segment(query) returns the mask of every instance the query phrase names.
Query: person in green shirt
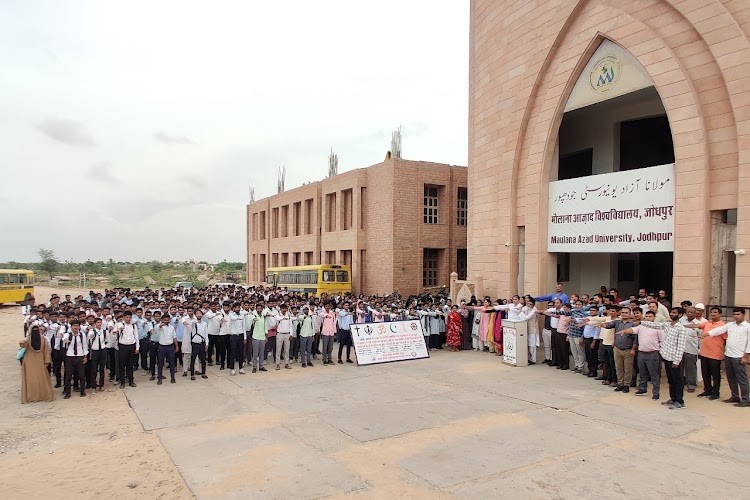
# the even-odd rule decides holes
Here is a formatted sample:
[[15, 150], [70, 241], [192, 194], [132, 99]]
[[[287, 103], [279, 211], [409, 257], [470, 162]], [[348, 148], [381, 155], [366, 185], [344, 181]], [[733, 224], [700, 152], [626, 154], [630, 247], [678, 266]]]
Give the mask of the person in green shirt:
[[256, 373], [258, 370], [263, 371], [267, 371], [264, 365], [264, 356], [266, 344], [266, 335], [267, 337], [266, 322], [262, 314], [263, 310], [263, 304], [259, 302], [256, 306], [253, 316], [252, 323], [252, 373]]

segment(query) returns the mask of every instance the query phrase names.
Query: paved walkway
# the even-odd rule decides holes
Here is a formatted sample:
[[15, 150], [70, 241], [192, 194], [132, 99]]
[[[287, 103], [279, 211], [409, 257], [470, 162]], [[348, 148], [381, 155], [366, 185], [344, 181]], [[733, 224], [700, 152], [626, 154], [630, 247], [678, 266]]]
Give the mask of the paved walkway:
[[750, 410], [688, 396], [686, 410], [669, 410], [649, 398], [616, 393], [587, 378], [540, 365], [524, 368], [502, 366], [498, 357], [485, 353], [439, 351], [430, 359], [365, 367], [353, 365], [322, 366], [231, 376], [228, 370], [209, 369], [209, 380], [178, 377], [178, 383], [157, 386], [138, 374], [138, 389], [126, 389], [127, 399], [146, 431], [155, 432], [197, 498], [315, 498], [354, 495], [360, 497], [496, 498], [509, 495], [526, 498], [646, 498], [718, 496], [722, 498], [746, 498]]

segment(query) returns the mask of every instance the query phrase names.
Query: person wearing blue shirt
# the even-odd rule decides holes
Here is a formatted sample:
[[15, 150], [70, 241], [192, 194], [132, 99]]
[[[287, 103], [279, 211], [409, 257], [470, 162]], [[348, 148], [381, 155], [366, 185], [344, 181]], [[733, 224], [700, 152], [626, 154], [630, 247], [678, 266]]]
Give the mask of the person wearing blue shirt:
[[550, 294], [541, 296], [535, 297], [535, 301], [540, 302], [538, 301], [547, 302], [552, 302], [556, 299], [560, 299], [563, 304], [569, 302], [569, 296], [563, 292], [563, 284], [558, 282], [555, 288], [555, 292]]
[[343, 349], [346, 344], [346, 363], [353, 363], [350, 357], [352, 344], [351, 325], [354, 321], [355, 310], [349, 302], [345, 302], [342, 309], [337, 309], [338, 319], [338, 339], [339, 343], [338, 356], [338, 363], [343, 365], [342, 356]]
[[145, 327], [147, 320], [144, 316], [144, 310], [139, 306], [136, 310], [135, 314], [132, 318], [132, 322], [136, 325], [138, 337], [140, 356], [136, 356], [134, 360], [134, 371], [137, 371], [138, 367], [138, 358], [141, 357], [141, 366], [143, 370], [147, 370], [147, 349], [148, 344], [147, 337], [147, 332]]

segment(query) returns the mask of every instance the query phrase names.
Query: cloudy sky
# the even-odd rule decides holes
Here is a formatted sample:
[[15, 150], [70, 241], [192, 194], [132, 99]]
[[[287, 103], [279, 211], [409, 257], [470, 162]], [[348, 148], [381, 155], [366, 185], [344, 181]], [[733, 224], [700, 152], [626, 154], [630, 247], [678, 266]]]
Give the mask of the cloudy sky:
[[61, 260], [245, 260], [245, 209], [251, 184], [258, 199], [275, 193], [277, 167], [287, 166], [286, 189], [325, 177], [330, 147], [339, 155], [339, 172], [378, 163], [389, 148], [391, 131], [402, 125], [404, 158], [467, 164], [468, 1], [382, 0], [373, 3], [348, 0], [141, 1], [111, 2], [5, 0], [0, 5], [0, 236], [0, 261], [31, 261], [40, 247], [54, 249]]

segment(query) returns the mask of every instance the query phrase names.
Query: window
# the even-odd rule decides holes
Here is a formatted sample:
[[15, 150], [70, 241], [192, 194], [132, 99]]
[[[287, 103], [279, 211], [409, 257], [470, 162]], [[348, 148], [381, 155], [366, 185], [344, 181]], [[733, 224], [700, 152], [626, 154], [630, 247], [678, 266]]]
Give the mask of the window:
[[360, 192], [360, 208], [359, 212], [360, 222], [360, 229], [365, 229], [365, 224], [366, 202], [366, 195], [367, 187], [361, 187]]
[[302, 263], [301, 252], [294, 252], [293, 257], [293, 264], [294, 266], [298, 266], [302, 265]]
[[737, 225], [737, 209], [722, 210], [722, 222], [726, 224]]
[[333, 232], [337, 230], [336, 215], [336, 193], [330, 193], [326, 195], [326, 232]]
[[424, 186], [424, 199], [423, 220], [425, 224], [438, 224], [438, 188], [434, 186]]
[[343, 191], [342, 190], [343, 213], [343, 230], [348, 230], [352, 228], [353, 210], [353, 192], [351, 188]]
[[335, 282], [335, 271], [326, 270], [324, 271], [323, 272], [323, 278], [322, 278], [324, 282]]
[[305, 234], [312, 234], [313, 219], [313, 215], [314, 199], [306, 199], [305, 202], [305, 223], [304, 228]]
[[272, 233], [271, 238], [279, 238], [279, 211], [278, 207], [272, 209], [272, 215], [271, 219], [272, 229]]
[[279, 253], [273, 253], [272, 256], [272, 266], [270, 267], [279, 267]]
[[296, 202], [293, 206], [293, 236], [300, 236], [301, 202]]
[[424, 249], [423, 256], [423, 287], [432, 287], [437, 286], [438, 270], [438, 249]]
[[261, 240], [265, 240], [266, 238], [266, 212], [262, 211], [259, 216], [260, 220], [259, 225], [260, 234], [259, 239]]
[[288, 237], [289, 235], [288, 229], [289, 225], [289, 205], [284, 205], [281, 209], [281, 237]]
[[351, 266], [352, 264], [352, 251], [350, 250], [342, 250], [340, 255], [341, 259], [340, 263], [344, 265]]
[[337, 271], [336, 274], [336, 281], [345, 283], [349, 281], [348, 272], [346, 271]]
[[326, 264], [336, 264], [336, 251], [326, 251]]
[[458, 188], [457, 197], [457, 226], [467, 226], [468, 210], [468, 199], [467, 188]]
[[313, 252], [305, 252], [304, 257], [304, 265], [313, 265]]
[[287, 267], [289, 264], [289, 253], [282, 253], [281, 256], [281, 266], [283, 267]]
[[457, 249], [457, 258], [456, 271], [458, 275], [458, 280], [466, 280], [467, 278], [468, 267], [467, 264], [467, 249]]
[[258, 214], [253, 212], [252, 217], [252, 218], [251, 240], [255, 241], [257, 239], [258, 221]]

